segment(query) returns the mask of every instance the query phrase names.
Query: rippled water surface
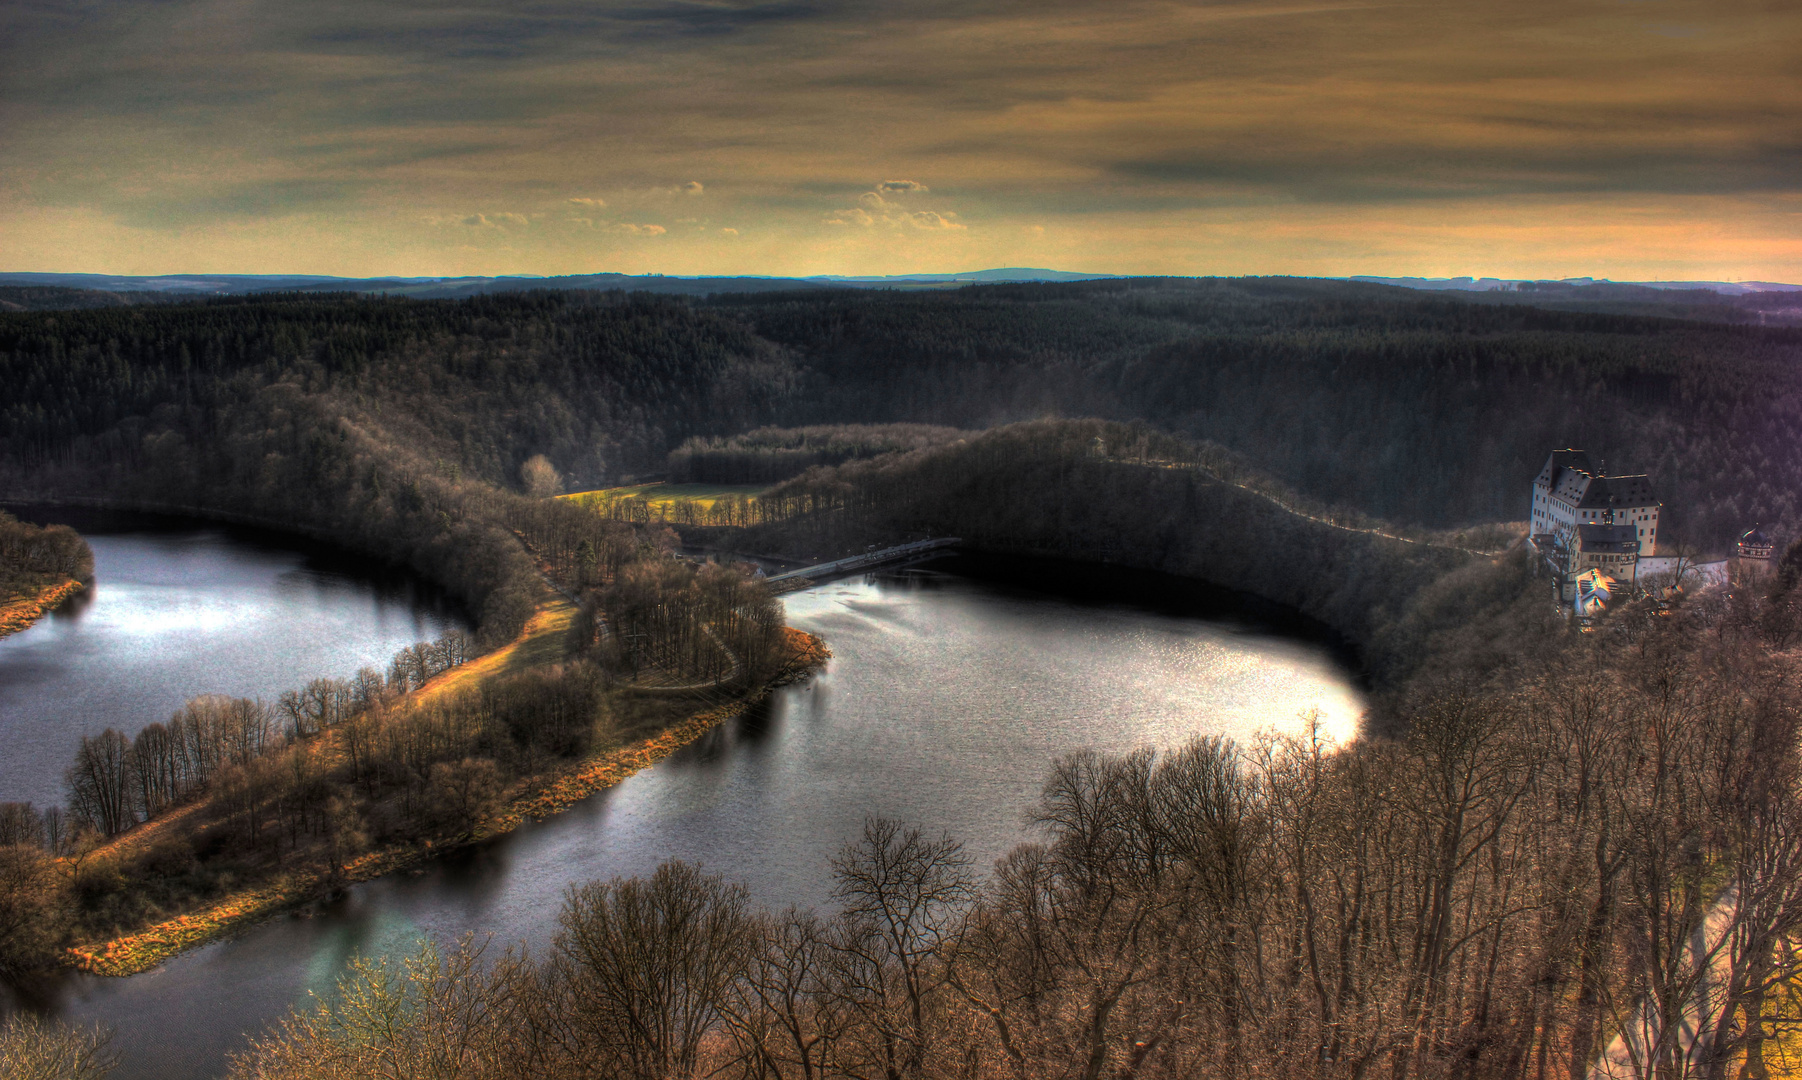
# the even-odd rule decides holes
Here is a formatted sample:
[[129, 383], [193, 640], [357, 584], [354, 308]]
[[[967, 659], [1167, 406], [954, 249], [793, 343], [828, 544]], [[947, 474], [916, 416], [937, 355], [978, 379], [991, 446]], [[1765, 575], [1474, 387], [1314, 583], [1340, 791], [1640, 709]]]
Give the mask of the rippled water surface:
[[1163, 579], [952, 558], [918, 570], [831, 583], [786, 598], [791, 623], [823, 636], [836, 655], [823, 677], [777, 692], [769, 702], [660, 764], [563, 815], [435, 863], [419, 874], [370, 883], [305, 918], [285, 918], [177, 959], [158, 971], [122, 981], [67, 977], [33, 991], [33, 1004], [75, 1021], [113, 1024], [129, 1060], [121, 1080], [217, 1075], [225, 1054], [313, 990], [326, 991], [351, 954], [404, 952], [423, 934], [449, 938], [469, 932], [545, 948], [566, 886], [593, 878], [646, 873], [667, 857], [693, 860], [750, 886], [759, 904], [825, 904], [828, 893], [827, 859], [853, 837], [867, 814], [901, 818], [958, 835], [983, 867], [1025, 836], [1023, 817], [1053, 756], [1084, 748], [1115, 750], [1179, 743], [1195, 733], [1251, 738], [1264, 729], [1297, 730], [1302, 712], [1319, 709], [1328, 734], [1350, 735], [1362, 706], [1359, 690], [1330, 649], [1275, 613]]
[[114, 727], [131, 735], [152, 721], [165, 721], [189, 697], [207, 692], [270, 699], [318, 676], [347, 677], [366, 664], [384, 668], [396, 650], [463, 624], [434, 592], [403, 573], [263, 533], [126, 515], [12, 508], [24, 521], [66, 521], [81, 530], [96, 555], [95, 587], [22, 632], [0, 640], [0, 801], [62, 802], [62, 775], [79, 736]]

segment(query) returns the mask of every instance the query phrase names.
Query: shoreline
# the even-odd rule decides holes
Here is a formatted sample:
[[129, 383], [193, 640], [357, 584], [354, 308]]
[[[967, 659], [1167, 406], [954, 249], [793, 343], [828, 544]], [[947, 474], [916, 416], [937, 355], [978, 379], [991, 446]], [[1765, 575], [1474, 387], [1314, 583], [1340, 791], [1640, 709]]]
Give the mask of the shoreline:
[[784, 685], [804, 679], [824, 666], [832, 654], [821, 639], [789, 626], [783, 630], [793, 654], [776, 677], [724, 704], [709, 707], [632, 744], [607, 750], [523, 781], [510, 800], [467, 836], [453, 841], [418, 840], [369, 852], [346, 864], [335, 880], [324, 867], [310, 867], [225, 897], [202, 910], [172, 918], [127, 935], [67, 949], [68, 966], [92, 975], [122, 977], [144, 973], [183, 953], [345, 888], [407, 868], [439, 854], [508, 834], [530, 821], [543, 820], [656, 764]]
[[35, 597], [27, 597], [0, 606], [0, 639], [27, 629], [43, 616], [71, 597], [86, 589], [87, 585], [75, 579], [71, 578], [41, 590]]

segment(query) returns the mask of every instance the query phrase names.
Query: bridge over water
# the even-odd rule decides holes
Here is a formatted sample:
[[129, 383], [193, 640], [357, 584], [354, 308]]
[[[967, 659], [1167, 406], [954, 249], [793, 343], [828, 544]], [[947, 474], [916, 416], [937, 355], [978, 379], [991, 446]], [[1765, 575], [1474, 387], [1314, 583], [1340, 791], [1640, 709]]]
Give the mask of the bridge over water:
[[960, 538], [948, 537], [924, 540], [863, 553], [858, 555], [805, 567], [769, 577], [766, 582], [782, 591], [782, 586], [799, 587], [802, 582], [815, 580], [823, 576], [870, 568], [880, 565], [916, 558], [937, 550], [952, 547], [962, 542]]

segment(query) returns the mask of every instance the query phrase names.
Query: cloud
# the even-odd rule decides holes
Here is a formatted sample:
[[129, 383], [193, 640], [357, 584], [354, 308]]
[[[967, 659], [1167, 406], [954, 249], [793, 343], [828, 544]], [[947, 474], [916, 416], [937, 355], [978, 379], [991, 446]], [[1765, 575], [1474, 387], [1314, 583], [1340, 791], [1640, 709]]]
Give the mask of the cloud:
[[703, 194], [704, 190], [704, 186], [700, 181], [692, 180], [685, 183], [678, 188], [679, 192], [686, 195], [697, 196]]
[[630, 235], [659, 236], [667, 233], [667, 227], [656, 224], [638, 224], [621, 222], [612, 226], [612, 231]]
[[739, 229], [727, 227], [719, 230], [722, 235], [735, 236], [739, 236]]
[[491, 214], [477, 213], [461, 218], [458, 223], [466, 227], [481, 228], [492, 228], [505, 230], [526, 228], [530, 224], [528, 216], [507, 212], [500, 212]]
[[955, 213], [940, 214], [932, 211], [917, 211], [908, 215], [907, 219], [915, 228], [933, 230], [963, 230], [967, 226], [948, 219], [957, 217]]
[[874, 190], [862, 193], [858, 198], [858, 206], [834, 210], [823, 219], [828, 226], [873, 228], [880, 225], [895, 229], [916, 229], [942, 231], [967, 229], [965, 225], [954, 220], [959, 216], [953, 211], [908, 210], [892, 199], [884, 198], [884, 194], [909, 194], [926, 191], [925, 186], [911, 181], [884, 181]]
[[607, 205], [606, 201], [600, 198], [571, 198], [567, 200], [569, 203], [585, 207], [591, 209], [597, 209], [605, 207]]

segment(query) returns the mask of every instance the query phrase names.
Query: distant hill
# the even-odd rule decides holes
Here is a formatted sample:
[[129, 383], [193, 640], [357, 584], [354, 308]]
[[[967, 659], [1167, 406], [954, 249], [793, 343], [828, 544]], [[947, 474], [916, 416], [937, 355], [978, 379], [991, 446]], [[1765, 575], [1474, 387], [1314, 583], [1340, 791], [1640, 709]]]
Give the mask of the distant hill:
[[133, 276], [43, 273], [0, 273], [0, 287], [45, 287], [177, 297], [287, 292], [365, 292], [431, 298], [454, 298], [493, 293], [541, 289], [610, 290], [691, 295], [817, 289], [830, 283], [805, 279], [758, 277], [685, 277], [612, 273], [548, 277], [529, 276], [407, 277], [352, 278], [312, 275], [187, 275]]
[[[705, 297], [830, 290], [935, 291], [985, 285], [1001, 286], [1112, 280], [1152, 281], [1157, 279], [1018, 267], [956, 272], [861, 276], [823, 275], [807, 277], [634, 275], [607, 273], [583, 275], [347, 278], [317, 275], [181, 275], [137, 276], [42, 273], [0, 273], [0, 311], [89, 307], [274, 292], [365, 293], [428, 299], [452, 299], [535, 290], [591, 290]], [[1551, 280], [1458, 277], [1446, 278], [1362, 276], [1340, 279], [1292, 279], [1343, 282], [1427, 292], [1482, 304], [1522, 305], [1557, 310], [1673, 318], [1704, 322], [1777, 325], [1802, 324], [1802, 285], [1766, 282], [1671, 281], [1619, 282], [1587, 277]]]
[[65, 310], [124, 306], [135, 303], [153, 302], [164, 298], [159, 294], [144, 292], [123, 292], [50, 286], [0, 286], [0, 311]]
[[1110, 276], [1041, 269], [1005, 268], [957, 273], [857, 276], [826, 275], [803, 278], [748, 276], [714, 277], [605, 273], [586, 275], [349, 278], [317, 275], [175, 275], [139, 276], [45, 273], [0, 273], [0, 289], [63, 289], [65, 303], [17, 303], [23, 307], [86, 307], [106, 303], [92, 298], [80, 302], [76, 291], [132, 297], [132, 302], [158, 298], [176, 299], [271, 292], [360, 292], [439, 299], [539, 289], [620, 291], [699, 296], [840, 288], [941, 288], [984, 283], [1049, 282], [1093, 280]]
[[858, 286], [913, 285], [950, 285], [988, 283], [1088, 281], [1121, 277], [1126, 275], [1101, 274], [1027, 268], [1000, 268], [994, 269], [954, 273], [928, 273], [868, 276], [823, 275], [811, 277], [808, 281], [825, 282]]
[[1346, 280], [1392, 285], [1409, 288], [1438, 291], [1500, 291], [1555, 292], [1560, 290], [1596, 286], [1658, 290], [1693, 291], [1704, 290], [1731, 296], [1763, 292], [1802, 292], [1802, 285], [1754, 281], [1731, 282], [1715, 281], [1662, 281], [1622, 282], [1584, 277], [1553, 280], [1456, 277], [1443, 278], [1393, 277], [1355, 275]]

